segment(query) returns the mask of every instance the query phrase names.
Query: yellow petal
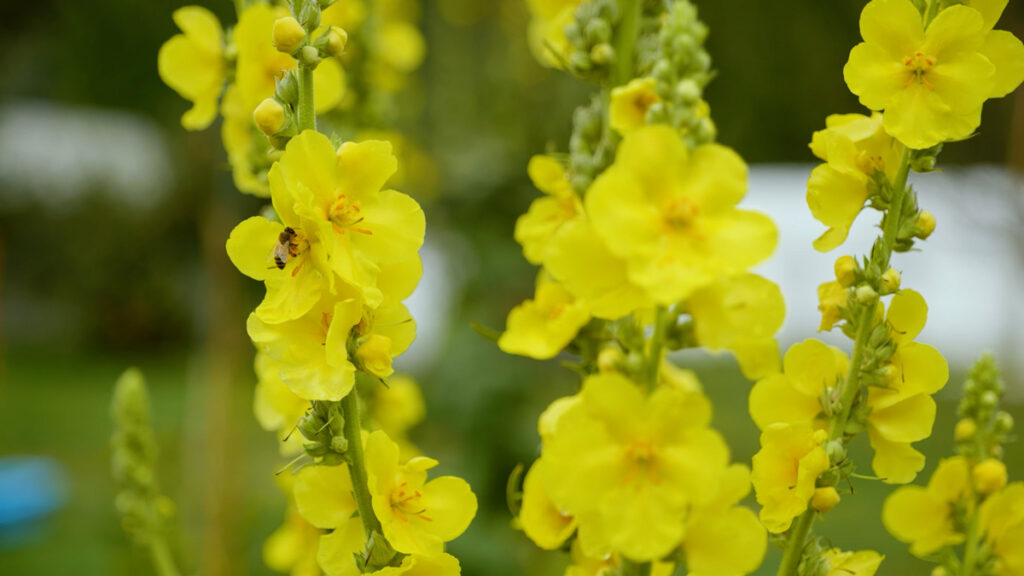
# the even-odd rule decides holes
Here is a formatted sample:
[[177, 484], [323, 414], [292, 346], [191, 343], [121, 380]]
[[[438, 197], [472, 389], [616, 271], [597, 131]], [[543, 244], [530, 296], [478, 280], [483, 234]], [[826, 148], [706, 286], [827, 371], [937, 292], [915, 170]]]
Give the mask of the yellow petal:
[[221, 51], [223, 31], [217, 18], [211, 11], [201, 6], [184, 6], [174, 11], [172, 17], [175, 23], [189, 39], [197, 43], [211, 53], [217, 53]]
[[538, 283], [536, 296], [513, 309], [509, 314], [505, 331], [499, 339], [498, 346], [507, 353], [523, 355], [538, 359], [552, 358], [562, 351], [575, 337], [577, 333], [590, 319], [590, 315], [585, 306], [575, 300], [572, 295], [556, 282], [546, 280]]
[[924, 327], [927, 317], [927, 303], [919, 293], [910, 289], [904, 289], [895, 295], [890, 304], [886, 319], [890, 327], [892, 339], [899, 344], [906, 343], [913, 341]]
[[972, 8], [962, 5], [954, 5], [940, 11], [929, 25], [925, 33], [925, 41], [922, 48], [924, 53], [936, 58], [937, 65], [954, 55], [972, 52], [976, 51], [984, 41], [984, 20], [980, 12]]
[[963, 115], [954, 110], [935, 92], [919, 82], [914, 82], [895, 95], [885, 111], [883, 120], [886, 131], [910, 148], [917, 150], [929, 148], [941, 142], [965, 138], [975, 129], [980, 121], [980, 107], [976, 116], [972, 114]]
[[909, 0], [873, 0], [864, 7], [860, 17], [860, 31], [865, 42], [877, 45], [885, 50], [892, 59], [899, 60], [914, 52], [923, 43], [925, 36], [921, 14]]
[[193, 102], [194, 106], [183, 118], [183, 125], [190, 130], [200, 130], [212, 123], [217, 111], [217, 101], [223, 80], [223, 62], [219, 53], [212, 54], [191, 39], [183, 35], [177, 35], [168, 40], [161, 48], [158, 54], [158, 70], [162, 80], [184, 98]]
[[948, 504], [922, 488], [915, 486], [908, 486], [896, 490], [886, 501], [883, 507], [882, 520], [887, 530], [897, 539], [911, 544], [911, 552], [918, 557], [926, 556], [946, 546], [962, 542], [963, 536], [954, 532], [952, 519], [949, 514]]
[[751, 416], [757, 426], [762, 430], [775, 423], [796, 423], [813, 421], [822, 410], [817, 397], [804, 394], [794, 388], [787, 376], [781, 374], [777, 374], [758, 381], [750, 391], [749, 408]]
[[957, 456], [951, 458], [943, 459], [939, 464], [928, 483], [928, 490], [946, 502], [955, 503], [969, 493], [971, 478], [969, 465], [964, 457]]
[[1002, 14], [1008, 4], [1008, 0], [967, 0], [964, 4], [979, 11], [982, 15], [984, 23], [984, 30], [990, 30], [995, 26]]
[[466, 530], [476, 513], [478, 506], [476, 497], [465, 480], [452, 476], [441, 476], [425, 484], [421, 501], [431, 520], [423, 526], [442, 541], [447, 542], [456, 538]]
[[689, 160], [687, 168], [680, 180], [680, 187], [685, 190], [687, 195], [695, 200], [706, 214], [716, 214], [733, 207], [745, 196], [747, 188], [747, 166], [740, 156], [732, 149], [718, 144], [706, 144], [695, 149]]
[[361, 142], [347, 142], [340, 147], [337, 153], [337, 169], [343, 179], [345, 188], [342, 192], [361, 198], [368, 195], [376, 194], [385, 184], [397, 170], [397, 160], [392, 151], [392, 144], [387, 141], [379, 141], [370, 140]]
[[816, 240], [814, 246], [819, 251], [829, 251], [837, 247], [846, 239], [850, 226], [863, 208], [868, 195], [866, 181], [863, 177], [842, 173], [828, 164], [821, 164], [813, 169], [808, 181], [806, 200], [812, 214], [817, 220], [830, 228], [826, 235]]
[[232, 231], [226, 243], [226, 249], [229, 257], [238, 270], [247, 276], [256, 280], [265, 280], [270, 277], [276, 277], [281, 275], [273, 260], [274, 249], [278, 244], [279, 236], [285, 227], [281, 223], [270, 221], [260, 216], [255, 216], [247, 219], [238, 224]]
[[305, 520], [316, 527], [324, 529], [332, 529], [343, 527], [356, 510], [356, 503], [352, 494], [352, 484], [347, 465], [334, 466], [315, 465], [305, 467], [296, 475], [293, 492], [298, 510]]
[[535, 187], [542, 192], [553, 196], [560, 197], [574, 193], [566, 178], [564, 166], [557, 160], [547, 155], [536, 155], [530, 158], [527, 169], [528, 174]]
[[997, 98], [1005, 96], [1016, 89], [1024, 79], [1024, 45], [1013, 33], [1002, 30], [993, 30], [988, 33], [980, 51], [995, 67], [992, 91], [988, 94], [988, 98]]
[[378, 286], [387, 302], [399, 302], [404, 300], [412, 294], [421, 279], [423, 270], [421, 260], [418, 254], [416, 256], [400, 262], [389, 263], [381, 265], [377, 280]]
[[574, 197], [563, 198], [549, 197], [541, 197], [532, 202], [527, 212], [517, 219], [514, 232], [514, 238], [522, 245], [524, 256], [531, 264], [540, 265], [544, 263], [548, 249], [554, 236], [563, 225], [578, 216], [581, 210], [578, 200]]
[[674, 491], [649, 486], [639, 482], [632, 482], [614, 487], [605, 497], [602, 513], [605, 520], [605, 530], [613, 547], [627, 557], [639, 562], [648, 562], [665, 556], [680, 543], [685, 532], [681, 506], [667, 506], [664, 496]]
[[336, 158], [334, 148], [326, 136], [315, 131], [307, 130], [290, 140], [282, 157], [271, 169], [268, 175], [273, 203], [275, 210], [283, 222], [288, 225], [298, 225], [299, 219], [295, 212], [296, 203], [311, 203], [313, 198], [333, 199], [337, 193]]
[[936, 406], [935, 402], [930, 396], [918, 394], [884, 409], [872, 411], [868, 416], [868, 420], [876, 433], [881, 437], [892, 442], [906, 443], [919, 441], [930, 437], [935, 418]]
[[[844, 78], [851, 92], [858, 96], [862, 105], [873, 110], [881, 110], [887, 108], [892, 99], [903, 90], [906, 80], [905, 67], [901, 61], [893, 57], [883, 48], [876, 44], [860, 43], [851, 50], [848, 60], [843, 70]], [[905, 0], [893, 0], [901, 3]]]
[[816, 339], [807, 339], [790, 347], [783, 360], [784, 372], [789, 379], [793, 387], [801, 393], [812, 398], [818, 398], [826, 387], [833, 387], [838, 377], [845, 373], [845, 366], [840, 363], [833, 347], [831, 347]]
[[890, 484], [904, 484], [912, 481], [920, 470], [924, 467], [925, 461], [924, 455], [912, 448], [909, 443], [890, 442], [872, 431], [868, 431], [871, 445], [875, 452], [872, 464], [875, 474]]
[[754, 513], [747, 508], [733, 507], [720, 514], [704, 514], [696, 521], [687, 525], [687, 534], [683, 544], [686, 557], [687, 573], [693, 576], [711, 576], [748, 574], [756, 570], [761, 564], [767, 545], [765, 530]]
[[365, 537], [361, 521], [357, 516], [346, 520], [332, 532], [321, 537], [317, 554], [317, 560], [319, 565], [328, 576], [358, 576], [362, 571], [354, 555], [363, 553], [365, 548]]
[[320, 114], [325, 113], [337, 107], [345, 92], [345, 74], [338, 59], [328, 58], [320, 62], [314, 72], [314, 95], [315, 113]]
[[546, 550], [555, 550], [561, 547], [576, 529], [576, 522], [574, 517], [562, 513], [549, 498], [543, 488], [542, 474], [543, 460], [538, 460], [529, 470], [524, 481], [522, 504], [519, 521], [526, 535], [539, 547]]
[[994, 90], [996, 68], [983, 54], [975, 53], [959, 53], [939, 62], [927, 74], [928, 81], [932, 84], [934, 92], [955, 112], [962, 112], [979, 108]]
[[352, 242], [375, 262], [382, 263], [402, 262], [415, 257], [424, 240], [425, 228], [425, 217], [419, 204], [409, 196], [392, 190], [383, 190], [375, 200], [365, 202], [362, 207], [363, 221], [356, 226], [370, 233], [354, 232]]

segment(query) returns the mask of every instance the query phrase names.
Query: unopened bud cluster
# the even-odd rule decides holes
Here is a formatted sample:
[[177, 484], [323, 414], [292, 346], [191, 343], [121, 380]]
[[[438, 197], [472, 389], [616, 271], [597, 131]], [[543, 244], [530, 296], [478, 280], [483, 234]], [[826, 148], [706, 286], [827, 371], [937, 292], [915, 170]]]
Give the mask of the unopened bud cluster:
[[569, 144], [569, 175], [571, 184], [578, 194], [583, 195], [597, 176], [614, 161], [615, 143], [609, 140], [608, 132], [605, 128], [607, 116], [607, 99], [601, 95], [595, 95], [589, 104], [578, 107], [573, 115], [573, 130]]
[[575, 20], [566, 27], [565, 31], [569, 46], [566, 65], [569, 71], [577, 75], [590, 78], [602, 78], [606, 76], [616, 57], [616, 52], [612, 45], [612, 32], [620, 17], [618, 3], [614, 0], [593, 0], [580, 4], [575, 13]]
[[[1001, 410], [999, 405], [1006, 388], [992, 355], [985, 355], [980, 358], [972, 368], [964, 385], [964, 393], [958, 408], [959, 420], [954, 431], [958, 453], [983, 463], [988, 459], [1001, 459], [1003, 447], [1013, 427], [1013, 417], [1008, 413]], [[981, 472], [986, 478], [992, 475]]]
[[348, 443], [344, 435], [344, 416], [339, 402], [312, 401], [310, 409], [298, 424], [298, 430], [308, 442], [304, 443], [304, 449], [307, 454], [325, 465], [339, 465], [344, 463], [345, 455], [348, 449]]
[[711, 68], [711, 58], [703, 46], [708, 34], [707, 26], [699, 20], [696, 7], [688, 0], [676, 0], [671, 6], [659, 34], [659, 52], [653, 64], [652, 75], [657, 80], [656, 91], [662, 102], [652, 105], [648, 112], [648, 123], [663, 123], [673, 125], [681, 131], [688, 146], [692, 148], [716, 140], [716, 128], [711, 119], [707, 104], [702, 97], [704, 89], [712, 77]]
[[136, 369], [128, 369], [116, 383], [112, 406], [112, 415], [116, 429], [111, 439], [112, 457], [112, 474], [117, 486], [115, 505], [122, 518], [123, 527], [130, 537], [139, 544], [145, 544], [163, 530], [169, 503], [160, 493], [155, 471], [157, 449], [150, 421], [149, 400], [142, 374]]

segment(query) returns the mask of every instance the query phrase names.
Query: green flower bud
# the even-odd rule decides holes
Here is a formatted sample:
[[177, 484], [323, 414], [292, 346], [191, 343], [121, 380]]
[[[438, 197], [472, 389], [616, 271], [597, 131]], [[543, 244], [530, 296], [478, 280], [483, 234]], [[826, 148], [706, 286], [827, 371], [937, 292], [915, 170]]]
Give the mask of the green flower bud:
[[312, 46], [305, 46], [298, 52], [298, 59], [302, 64], [304, 66], [308, 68], [315, 69], [321, 59], [318, 50]]
[[878, 295], [872, 287], [867, 285], [861, 285], [855, 291], [855, 295], [859, 303], [867, 305], [875, 301]]
[[344, 29], [333, 26], [325, 33], [326, 41], [324, 51], [331, 56], [340, 56], [344, 51], [348, 41], [348, 34]]

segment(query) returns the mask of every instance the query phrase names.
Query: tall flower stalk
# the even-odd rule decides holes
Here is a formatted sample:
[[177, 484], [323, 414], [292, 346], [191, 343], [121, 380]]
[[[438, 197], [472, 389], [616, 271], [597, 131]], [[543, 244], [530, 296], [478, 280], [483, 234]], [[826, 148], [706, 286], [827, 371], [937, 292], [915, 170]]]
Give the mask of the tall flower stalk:
[[[422, 272], [418, 251], [424, 240], [424, 215], [415, 199], [387, 187], [399, 166], [389, 141], [345, 139], [360, 130], [373, 127], [388, 115], [363, 103], [386, 101], [372, 95], [396, 92], [422, 59], [422, 41], [399, 2], [370, 3], [292, 0], [286, 8], [259, 3], [241, 3], [238, 24], [227, 35], [207, 10], [189, 6], [174, 13], [182, 32], [162, 47], [159, 60], [162, 78], [196, 106], [182, 120], [187, 129], [200, 129], [212, 123], [224, 79], [230, 81], [221, 98], [224, 143], [240, 190], [269, 198], [272, 205], [238, 225], [227, 240], [227, 253], [240, 272], [267, 285], [265, 298], [248, 319], [246, 328], [257, 350], [256, 416], [266, 428], [278, 431], [282, 453], [293, 458], [278, 477], [290, 500], [285, 525], [266, 542], [265, 559], [272, 568], [295, 574], [425, 574], [444, 576], [460, 574], [459, 561], [444, 552], [445, 543], [461, 535], [476, 513], [477, 501], [465, 480], [447, 475], [427, 481], [427, 470], [438, 465], [405, 439], [405, 431], [422, 418], [422, 399], [414, 381], [394, 374], [392, 360], [406, 350], [415, 336], [415, 323], [402, 301], [414, 290]], [[376, 33], [397, 39], [386, 54]], [[331, 138], [317, 131], [318, 124], [338, 129]]]
[[776, 241], [776, 228], [765, 215], [736, 207], [746, 192], [747, 166], [733, 150], [715, 143], [715, 129], [702, 94], [713, 73], [703, 44], [708, 32], [690, 1], [595, 0], [586, 2], [532, 3], [531, 38], [542, 62], [599, 84], [601, 89], [575, 113], [568, 155], [534, 156], [527, 169], [535, 185], [543, 194], [517, 222], [515, 233], [528, 261], [539, 266], [535, 297], [512, 310], [498, 344], [506, 352], [545, 360], [565, 352], [581, 378], [580, 393], [557, 400], [539, 417], [541, 455], [524, 476], [520, 501], [512, 498], [519, 526], [540, 548], [569, 550], [573, 564], [566, 574], [590, 574], [605, 570], [628, 575], [668, 574], [683, 565], [693, 573], [749, 574], [759, 566], [765, 549], [765, 532], [751, 511], [737, 504], [749, 491], [749, 468], [731, 462], [728, 446], [711, 425], [711, 406], [694, 374], [669, 362], [668, 352], [693, 347], [733, 351], [747, 377], [757, 378], [778, 368], [778, 350], [774, 338], [785, 312], [777, 286], [746, 270], [770, 256]]
[[933, 172], [942, 145], [969, 137], [980, 123], [983, 101], [1010, 93], [1024, 78], [1024, 45], [1009, 33], [992, 29], [1006, 3], [891, 0], [873, 0], [862, 11], [860, 26], [864, 42], [854, 47], [843, 71], [847, 84], [873, 114], [830, 115], [824, 129], [814, 134], [810, 150], [823, 162], [811, 172], [806, 197], [813, 216], [829, 228], [813, 244], [820, 251], [830, 251], [842, 245], [855, 218], [866, 206], [881, 212], [880, 234], [865, 257], [842, 256], [835, 262], [835, 279], [818, 287], [823, 331], [838, 327], [853, 342], [850, 356], [813, 338], [792, 346], [785, 355], [782, 372], [760, 380], [751, 391], [750, 412], [762, 432], [760, 452], [754, 457], [753, 477], [762, 520], [784, 552], [778, 575], [836, 573], [837, 564], [856, 563], [849, 571], [866, 576], [874, 573], [882, 559], [877, 553], [863, 550], [844, 560], [812, 533], [815, 519], [838, 505], [842, 493], [851, 492], [856, 469], [847, 449], [853, 440], [865, 432], [875, 453], [871, 465], [876, 478], [893, 485], [911, 482], [925, 465], [925, 457], [911, 445], [930, 436], [937, 406], [932, 398], [948, 381], [948, 364], [934, 348], [914, 341], [925, 325], [927, 306], [921, 294], [902, 286], [900, 271], [892, 266], [893, 255], [914, 249], [936, 229], [935, 217], [919, 207], [915, 190], [909, 183], [910, 172]]

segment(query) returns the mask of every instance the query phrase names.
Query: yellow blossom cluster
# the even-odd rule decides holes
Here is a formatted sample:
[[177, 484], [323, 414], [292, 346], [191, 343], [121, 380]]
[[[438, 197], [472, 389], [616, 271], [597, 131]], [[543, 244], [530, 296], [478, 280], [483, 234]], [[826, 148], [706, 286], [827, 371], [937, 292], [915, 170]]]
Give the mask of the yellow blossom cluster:
[[295, 457], [281, 483], [290, 501], [284, 525], [267, 540], [263, 554], [270, 568], [294, 574], [455, 576], [460, 573], [459, 561], [444, 552], [445, 544], [465, 531], [477, 510], [476, 498], [465, 481], [449, 475], [427, 480], [427, 471], [438, 465], [409, 441], [406, 431], [424, 418], [423, 398], [414, 380], [394, 374], [393, 361], [411, 345], [417, 327], [403, 301], [413, 292], [423, 271], [418, 252], [426, 231], [423, 211], [414, 199], [389, 187], [399, 165], [387, 140], [341, 141], [316, 131], [317, 116], [352, 105], [358, 95], [345, 89], [345, 71], [354, 72], [359, 86], [395, 92], [424, 58], [423, 40], [415, 26], [416, 4], [410, 0], [370, 3], [291, 0], [287, 5], [244, 3], [237, 25], [226, 35], [215, 17], [203, 7], [186, 7], [174, 13], [181, 32], [162, 47], [158, 63], [165, 82], [195, 104], [182, 120], [187, 129], [203, 129], [213, 121], [220, 98], [224, 141], [239, 190], [268, 197], [272, 206], [237, 225], [226, 242], [227, 254], [240, 272], [265, 284], [266, 296], [248, 318], [246, 329], [256, 348], [254, 413], [263, 427], [277, 433], [283, 455]]
[[[906, 484], [926, 466], [924, 456], [911, 445], [930, 437], [937, 407], [932, 396], [945, 385], [950, 375], [946, 361], [933, 347], [915, 341], [926, 323], [927, 305], [920, 293], [903, 287], [901, 273], [889, 264], [894, 253], [908, 251], [935, 231], [935, 217], [918, 207], [916, 194], [908, 184], [909, 173], [933, 171], [943, 143], [966, 139], [980, 125], [983, 102], [1009, 93], [1024, 80], [1024, 45], [1010, 33], [992, 29], [1007, 4], [1006, 0], [945, 1], [871, 0], [861, 12], [860, 29], [864, 41], [852, 49], [843, 73], [848, 87], [872, 113], [829, 115], [825, 128], [813, 134], [810, 149], [823, 162], [812, 170], [807, 186], [807, 202], [813, 216], [828, 228], [813, 244], [818, 251], [831, 251], [844, 243], [855, 219], [867, 205], [882, 213], [881, 234], [866, 257], [841, 256], [835, 263], [835, 279], [819, 286], [820, 331], [839, 329], [853, 342], [851, 355], [813, 338], [794, 345], [786, 352], [781, 372], [760, 379], [750, 393], [750, 414], [762, 432], [761, 449], [753, 460], [753, 480], [762, 520], [769, 531], [783, 534], [784, 554], [779, 576], [793, 576], [801, 567], [829, 563], [830, 554], [810, 532], [816, 516], [836, 507], [856, 468], [847, 450], [851, 441], [865, 431], [875, 454], [871, 464], [876, 478], [888, 483]], [[951, 512], [966, 487], [967, 469], [954, 461], [943, 462], [928, 489], [906, 488], [896, 493], [887, 505], [886, 524], [897, 537], [915, 544], [914, 553], [927, 554], [960, 541]]]
[[[711, 74], [686, 68], [692, 53], [707, 58], [701, 47], [706, 32], [689, 0], [656, 3], [595, 1], [591, 2], [532, 2], [531, 39], [542, 63], [580, 74], [601, 68], [608, 77], [600, 98], [577, 112], [569, 156], [539, 155], [531, 159], [526, 171], [541, 195], [516, 222], [514, 235], [529, 262], [540, 267], [533, 298], [512, 309], [497, 343], [504, 352], [546, 360], [562, 354], [578, 357], [583, 380], [578, 394], [554, 401], [539, 419], [541, 454], [524, 476], [516, 523], [541, 549], [569, 549], [572, 562], [565, 574], [668, 574], [681, 563], [694, 575], [749, 574], [758, 568], [765, 552], [766, 532], [752, 511], [738, 504], [750, 492], [750, 468], [730, 462], [730, 449], [711, 425], [711, 406], [694, 374], [669, 363], [666, 352], [688, 348], [731, 351], [746, 376], [756, 379], [779, 370], [779, 351], [774, 337], [784, 318], [784, 303], [777, 285], [749, 271], [773, 253], [778, 233], [768, 216], [739, 207], [747, 191], [747, 166], [735, 151], [713, 141], [713, 131], [691, 132], [689, 121], [709, 116], [700, 91]], [[638, 68], [632, 40], [645, 32], [661, 48], [653, 71]], [[687, 91], [680, 100], [661, 96], [676, 75]], [[640, 30], [642, 20], [661, 22], [661, 28]], [[693, 38], [692, 43], [674, 41], [678, 33]]]

